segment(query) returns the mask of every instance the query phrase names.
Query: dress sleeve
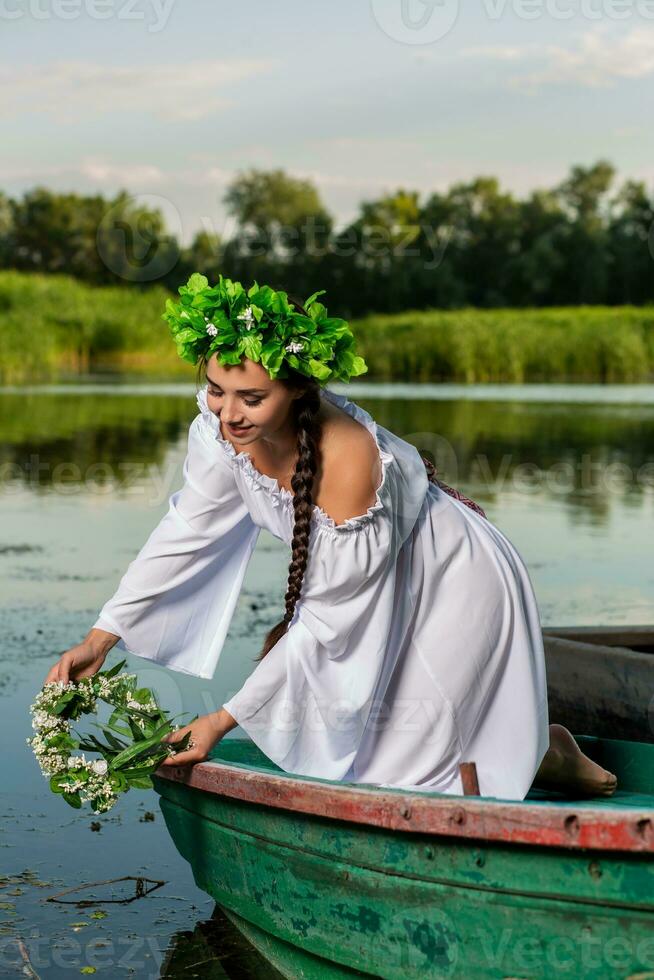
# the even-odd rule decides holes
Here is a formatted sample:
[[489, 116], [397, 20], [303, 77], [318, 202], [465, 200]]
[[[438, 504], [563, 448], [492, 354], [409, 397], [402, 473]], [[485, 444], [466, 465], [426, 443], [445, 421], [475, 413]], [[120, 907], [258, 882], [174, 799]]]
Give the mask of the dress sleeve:
[[398, 647], [389, 641], [395, 603], [402, 600], [402, 589], [396, 590], [403, 563], [400, 553], [405, 536], [399, 529], [413, 525], [428, 485], [422, 462], [410, 487], [400, 496], [396, 482], [386, 477], [382, 493], [367, 514], [338, 526], [320, 521], [310, 540], [308, 563], [295, 613], [286, 633], [257, 665], [240, 690], [223, 706], [271, 760], [287, 771], [336, 780], [351, 778], [350, 770], [367, 725], [376, 693], [383, 690], [393, 668], [390, 651]]
[[230, 624], [247, 566], [261, 529], [252, 520], [236, 483], [232, 467], [215, 441], [215, 437], [199, 414], [190, 425], [187, 454], [183, 466], [184, 485], [169, 498], [169, 509], [126, 570], [113, 597], [105, 603], [94, 626], [120, 636], [117, 648], [177, 670], [204, 678], [213, 676]]

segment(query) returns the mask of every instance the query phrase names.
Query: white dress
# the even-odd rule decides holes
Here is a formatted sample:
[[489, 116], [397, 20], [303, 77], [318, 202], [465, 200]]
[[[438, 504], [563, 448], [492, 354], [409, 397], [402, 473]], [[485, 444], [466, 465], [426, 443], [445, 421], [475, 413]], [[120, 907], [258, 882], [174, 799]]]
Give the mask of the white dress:
[[[309, 556], [300, 597], [287, 633], [254, 669], [240, 690], [223, 706], [258, 747], [283, 770], [319, 778], [461, 794], [460, 762], [476, 762], [481, 795], [519, 800], [525, 797], [549, 743], [545, 665], [539, 613], [529, 575], [516, 549], [491, 522], [429, 481], [418, 449], [374, 421], [368, 412], [344, 396], [323, 388], [321, 394], [365, 426], [375, 439], [382, 466], [382, 481], [367, 512], [338, 525], [316, 505], [312, 514]], [[200, 412], [190, 424], [183, 487], [170, 496], [169, 509], [127, 569], [114, 596], [104, 605], [94, 626], [121, 636], [117, 648], [200, 677], [212, 678], [259, 531], [263, 527], [290, 546], [293, 524], [292, 493], [255, 468], [249, 455], [223, 438], [218, 417], [207, 408], [206, 386], [196, 395]], [[263, 636], [253, 638], [253, 655], [260, 650]]]

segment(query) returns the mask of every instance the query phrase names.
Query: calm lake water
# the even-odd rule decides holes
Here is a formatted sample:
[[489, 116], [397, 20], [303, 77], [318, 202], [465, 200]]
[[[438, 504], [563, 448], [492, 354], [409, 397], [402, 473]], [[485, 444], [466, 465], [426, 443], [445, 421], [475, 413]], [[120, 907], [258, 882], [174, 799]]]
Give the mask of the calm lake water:
[[[165, 511], [169, 495], [180, 486], [188, 425], [197, 411], [193, 384], [126, 384], [92, 379], [84, 384], [0, 389], [0, 565], [1, 593], [0, 727], [4, 760], [0, 976], [70, 977], [89, 965], [112, 977], [188, 976], [187, 964], [203, 961], [202, 976], [275, 976], [232, 933], [206, 894], [195, 888], [188, 865], [178, 857], [166, 833], [155, 793], [132, 791], [109, 814], [97, 818], [71, 810], [50, 794], [24, 739], [31, 734], [28, 708], [55, 656], [83, 638], [127, 566]], [[360, 404], [381, 424], [411, 442], [436, 462], [440, 478], [476, 499], [517, 548], [530, 570], [544, 625], [651, 623], [654, 579], [651, 555], [654, 523], [654, 386], [378, 386], [354, 384], [334, 387]], [[128, 657], [128, 664], [172, 712], [204, 713], [218, 708], [246, 679], [267, 629], [280, 618], [289, 555], [282, 544], [262, 531], [215, 678], [206, 681], [155, 668], [146, 661]], [[137, 874], [166, 883], [138, 902], [96, 905], [107, 917], [93, 918], [90, 911], [44, 900], [68, 887]], [[133, 885], [89, 887], [86, 898], [122, 897]]]

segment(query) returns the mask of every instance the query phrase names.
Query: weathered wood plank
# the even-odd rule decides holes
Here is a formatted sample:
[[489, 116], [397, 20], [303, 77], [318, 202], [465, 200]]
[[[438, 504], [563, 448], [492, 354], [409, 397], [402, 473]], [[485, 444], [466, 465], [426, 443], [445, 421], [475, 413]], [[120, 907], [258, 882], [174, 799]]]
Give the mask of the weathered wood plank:
[[593, 626], [571, 627], [547, 627], [542, 630], [544, 636], [555, 636], [571, 640], [608, 646], [624, 647], [643, 652], [654, 652], [654, 626], [648, 625], [638, 625], [634, 626]]
[[586, 855], [583, 850], [574, 851], [416, 834], [403, 834], [377, 827], [373, 829], [361, 825], [252, 804], [222, 796], [210, 795], [170, 781], [162, 782], [157, 787], [163, 798], [207, 820], [230, 828], [236, 835], [247, 834], [260, 840], [270, 840], [279, 845], [338, 860], [346, 865], [367, 868], [386, 874], [465, 888], [479, 888], [523, 894], [540, 894], [544, 897], [620, 907], [639, 907], [654, 912], [654, 857], [650, 855], [629, 855], [619, 852]]
[[403, 832], [440, 834], [447, 836], [590, 850], [654, 852], [654, 821], [652, 808], [628, 807], [622, 809], [603, 806], [601, 802], [552, 805], [528, 802], [504, 802], [481, 798], [409, 793], [337, 784], [245, 769], [218, 762], [208, 762], [189, 767], [165, 767], [157, 770], [157, 775], [201, 790], [276, 808], [288, 809], [301, 813], [329, 816], [333, 819], [387, 828]]
[[654, 742], [654, 656], [628, 649], [544, 635], [550, 721], [561, 723], [576, 733], [632, 740], [650, 743]]

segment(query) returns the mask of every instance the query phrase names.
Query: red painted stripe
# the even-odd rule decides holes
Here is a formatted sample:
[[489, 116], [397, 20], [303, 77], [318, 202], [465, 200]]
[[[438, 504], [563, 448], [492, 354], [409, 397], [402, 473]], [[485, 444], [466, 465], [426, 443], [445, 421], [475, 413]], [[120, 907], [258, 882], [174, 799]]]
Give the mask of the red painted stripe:
[[181, 767], [166, 766], [157, 770], [157, 775], [215, 795], [275, 808], [403, 832], [432, 834], [547, 847], [654, 853], [654, 809], [626, 808], [619, 810], [599, 804], [581, 807], [531, 802], [503, 802], [480, 798], [446, 796], [427, 798], [418, 793], [406, 793], [315, 783], [300, 778], [248, 770], [222, 763], [213, 762]]

